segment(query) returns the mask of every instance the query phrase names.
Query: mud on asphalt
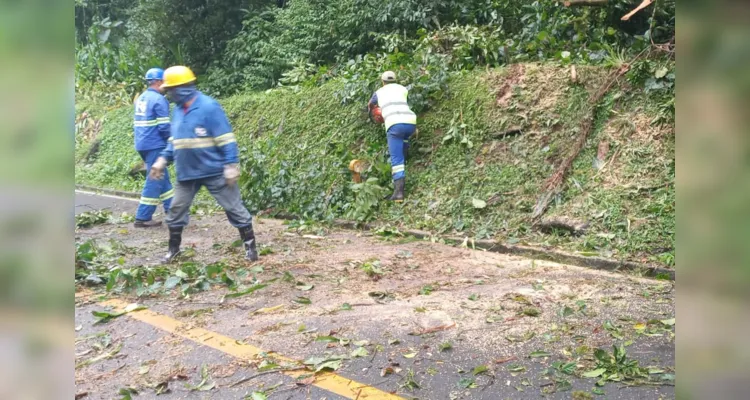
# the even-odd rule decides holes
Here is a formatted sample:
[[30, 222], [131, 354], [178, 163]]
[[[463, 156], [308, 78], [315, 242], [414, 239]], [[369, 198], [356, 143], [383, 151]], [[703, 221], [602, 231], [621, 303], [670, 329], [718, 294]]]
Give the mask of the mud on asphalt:
[[[357, 231], [317, 228], [302, 231], [271, 219], [258, 219], [254, 226], [263, 255], [258, 263], [246, 264], [239, 248], [232, 245], [239, 237], [222, 213], [202, 218], [193, 218], [184, 233], [183, 248], [193, 248], [191, 261], [206, 263], [222, 262], [232, 269], [252, 271], [239, 286], [248, 287], [258, 281], [269, 285], [246, 296], [224, 298], [231, 291], [222, 285], [182, 298], [179, 290], [138, 298], [129, 293], [107, 292], [103, 286], [79, 287], [76, 296], [76, 389], [80, 399], [157, 398], [235, 399], [250, 398], [289, 399], [372, 399], [383, 397], [371, 392], [365, 398], [361, 389], [337, 395], [315, 383], [316, 376], [311, 372], [297, 378], [274, 371], [273, 366], [286, 369], [301, 367], [276, 360], [275, 356], [301, 361], [313, 358], [332, 360], [335, 374], [352, 382], [403, 398], [436, 399], [520, 399], [544, 398], [674, 399], [674, 283], [408, 239]], [[137, 229], [130, 224], [104, 224], [76, 231], [77, 240], [117, 241], [131, 249], [123, 261], [126, 266], [157, 265], [166, 250], [167, 228]], [[636, 360], [649, 377], [640, 381], [607, 382], [602, 386], [595, 385], [602, 376], [587, 378], [597, 368], [596, 348], [612, 353], [614, 345], [622, 345], [628, 360]], [[180, 322], [172, 332], [157, 324], [140, 321], [129, 314], [97, 324], [92, 312], [109, 310], [102, 304], [110, 298], [145, 306], [150, 311]], [[253, 357], [240, 357], [179, 334], [196, 327], [263, 350]]]

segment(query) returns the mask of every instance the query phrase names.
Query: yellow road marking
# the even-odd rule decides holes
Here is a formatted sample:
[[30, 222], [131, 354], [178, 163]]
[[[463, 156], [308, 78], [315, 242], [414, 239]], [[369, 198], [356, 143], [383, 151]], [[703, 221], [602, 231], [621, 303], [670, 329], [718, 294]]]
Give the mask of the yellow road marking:
[[[128, 313], [129, 317], [170, 333], [177, 335], [201, 345], [213, 348], [236, 358], [245, 359], [250, 359], [265, 351], [254, 346], [242, 343], [230, 337], [215, 332], [200, 328], [189, 328], [179, 321], [167, 316], [146, 309]], [[403, 398], [368, 385], [346, 378], [334, 373], [323, 373], [317, 375], [312, 385], [325, 390], [350, 399], [389, 400], [403, 400]], [[117, 299], [111, 299], [98, 303], [104, 306], [109, 306], [121, 310], [128, 306], [128, 302]], [[308, 373], [311, 371], [296, 370], [281, 372], [286, 375], [295, 378]], [[296, 362], [298, 361], [274, 353], [274, 358], [280, 361], [289, 362]]]

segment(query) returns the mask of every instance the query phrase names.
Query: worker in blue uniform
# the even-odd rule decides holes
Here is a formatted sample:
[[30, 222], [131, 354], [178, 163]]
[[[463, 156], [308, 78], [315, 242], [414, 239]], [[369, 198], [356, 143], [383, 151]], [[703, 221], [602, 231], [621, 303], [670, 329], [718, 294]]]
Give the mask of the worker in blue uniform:
[[403, 202], [405, 194], [405, 164], [409, 143], [409, 138], [416, 132], [417, 115], [409, 108], [407, 101], [408, 89], [397, 83], [396, 74], [392, 71], [386, 71], [381, 75], [382, 87], [375, 92], [368, 103], [368, 109], [372, 110], [375, 106], [379, 107], [384, 120], [391, 163], [392, 177], [394, 184], [394, 192], [388, 199], [397, 202]]
[[[149, 87], [135, 101], [134, 134], [135, 148], [146, 165], [146, 171], [149, 171], [161, 152], [166, 148], [170, 136], [169, 103], [161, 92], [164, 71], [159, 68], [151, 68], [146, 72], [145, 79]], [[155, 227], [161, 225], [161, 221], [154, 221], [152, 217], [159, 204], [163, 204], [165, 215], [169, 211], [174, 193], [167, 171], [161, 179], [154, 179], [147, 174], [146, 181], [141, 196], [134, 223], [135, 227]]]
[[214, 99], [198, 91], [195, 85], [196, 77], [190, 69], [184, 66], [174, 66], [165, 70], [162, 88], [166, 89], [168, 99], [176, 104], [171, 121], [171, 136], [166, 148], [151, 167], [150, 173], [155, 179], [162, 176], [169, 162], [174, 162], [176, 171], [175, 196], [166, 220], [169, 230], [169, 247], [165, 261], [170, 262], [179, 254], [183, 228], [188, 224], [190, 207], [197, 192], [204, 186], [224, 209], [230, 223], [238, 229], [245, 248], [245, 259], [256, 262], [258, 256], [252, 222], [252, 216], [242, 202], [237, 181], [240, 175], [239, 160], [239, 150], [231, 127], [223, 109]]

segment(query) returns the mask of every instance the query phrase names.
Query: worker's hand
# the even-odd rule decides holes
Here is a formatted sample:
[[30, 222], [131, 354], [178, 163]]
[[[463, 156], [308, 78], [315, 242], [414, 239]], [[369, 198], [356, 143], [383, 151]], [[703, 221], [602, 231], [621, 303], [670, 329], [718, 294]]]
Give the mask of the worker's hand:
[[154, 180], [161, 180], [164, 175], [164, 171], [168, 163], [168, 161], [163, 157], [159, 157], [153, 164], [149, 173], [150, 178]]
[[234, 185], [237, 181], [240, 175], [240, 170], [238, 164], [225, 164], [224, 167], [224, 176], [227, 185]]

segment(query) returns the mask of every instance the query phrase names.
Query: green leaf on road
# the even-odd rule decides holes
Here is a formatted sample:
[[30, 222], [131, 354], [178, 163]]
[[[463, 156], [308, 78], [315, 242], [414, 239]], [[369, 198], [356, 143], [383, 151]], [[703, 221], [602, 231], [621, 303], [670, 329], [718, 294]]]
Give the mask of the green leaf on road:
[[365, 357], [369, 355], [369, 352], [363, 347], [358, 347], [358, 348], [351, 352], [351, 357], [355, 358], [360, 357]]
[[476, 384], [474, 379], [466, 377], [461, 379], [460, 380], [458, 384], [459, 387], [465, 389], [472, 388], [476, 388]]
[[448, 342], [444, 342], [439, 345], [439, 350], [440, 352], [452, 349], [452, 343]]
[[538, 350], [533, 352], [528, 356], [531, 358], [551, 357], [551, 353], [542, 350]]
[[472, 294], [467, 298], [472, 301], [477, 301], [480, 297], [480, 296], [476, 294]]
[[434, 289], [431, 285], [427, 285], [423, 287], [422, 287], [419, 292], [420, 295], [430, 295], [434, 290]]
[[164, 288], [167, 289], [172, 289], [182, 282], [182, 278], [176, 276], [170, 276], [165, 280], [164, 284]]
[[524, 342], [529, 340], [535, 336], [535, 333], [532, 331], [527, 331], [523, 336], [519, 335], [509, 335], [505, 337], [507, 341], [514, 342]]
[[312, 290], [314, 287], [314, 285], [307, 285], [301, 282], [298, 282], [296, 286], [296, 287], [298, 290], [307, 291]]
[[98, 318], [94, 323], [95, 324], [103, 323], [131, 312], [142, 310], [148, 308], [134, 303], [130, 303], [123, 311], [114, 313], [102, 311], [92, 311], [92, 315]]
[[341, 306], [341, 310], [343, 310], [348, 311], [353, 309], [351, 305], [349, 303], [345, 303]]
[[574, 312], [575, 311], [571, 308], [567, 306], [564, 307], [564, 308], [560, 310], [560, 316], [564, 318], [569, 316], [573, 314]]
[[132, 400], [132, 395], [136, 395], [138, 394], [137, 390], [133, 388], [128, 387], [126, 388], [121, 388], [118, 393], [122, 396], [120, 400]]
[[672, 319], [661, 320], [660, 322], [665, 325], [667, 326], [671, 326], [675, 325], [676, 319], [674, 318], [670, 318]]
[[315, 372], [319, 372], [325, 370], [330, 370], [334, 371], [339, 369], [340, 367], [341, 369], [342, 362], [339, 358], [338, 360], [331, 360], [324, 362], [320, 364], [315, 367]]
[[339, 342], [340, 340], [341, 339], [331, 336], [320, 336], [316, 337], [315, 341], [322, 342]]
[[606, 370], [605, 368], [599, 368], [594, 370], [585, 372], [582, 375], [582, 377], [589, 378], [593, 378], [598, 377], [603, 374]]
[[484, 373], [488, 371], [488, 367], [485, 365], [481, 365], [474, 368], [473, 373], [474, 375], [478, 375]]
[[268, 286], [267, 284], [259, 284], [252, 286], [249, 288], [239, 292], [231, 293], [224, 295], [224, 298], [235, 298], [251, 294], [256, 291], [264, 288]]
[[256, 392], [252, 392], [252, 393], [250, 397], [251, 400], [267, 400], [267, 396], [262, 392]]
[[294, 301], [301, 304], [310, 304], [312, 303], [310, 299], [306, 297], [298, 296], [292, 301]]

